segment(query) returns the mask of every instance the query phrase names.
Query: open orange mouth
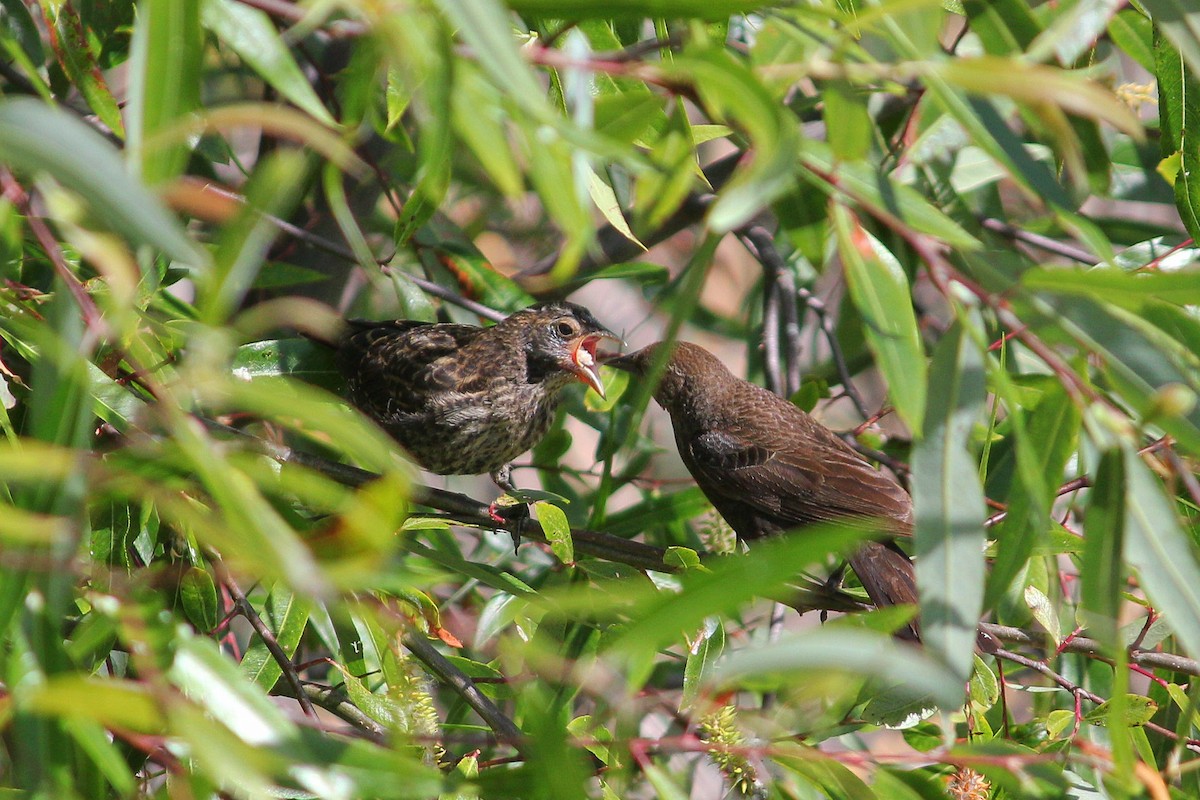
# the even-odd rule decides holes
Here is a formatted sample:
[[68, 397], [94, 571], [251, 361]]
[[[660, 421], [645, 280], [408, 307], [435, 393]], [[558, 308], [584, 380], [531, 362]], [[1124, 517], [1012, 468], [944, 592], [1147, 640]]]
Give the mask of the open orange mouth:
[[598, 356], [596, 350], [601, 340], [610, 340], [620, 343], [617, 338], [608, 334], [589, 334], [580, 338], [572, 352], [571, 360], [573, 366], [572, 370], [581, 382], [587, 385], [603, 398], [605, 394], [604, 387], [598, 369], [599, 362], [604, 359], [606, 354]]

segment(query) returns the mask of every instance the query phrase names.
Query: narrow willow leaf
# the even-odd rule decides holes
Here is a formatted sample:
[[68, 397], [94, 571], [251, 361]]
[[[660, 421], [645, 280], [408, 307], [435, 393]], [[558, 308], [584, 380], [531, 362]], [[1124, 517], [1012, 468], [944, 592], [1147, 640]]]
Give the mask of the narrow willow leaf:
[[723, 50], [707, 50], [673, 60], [671, 74], [694, 85], [710, 111], [718, 116], [715, 120], [744, 132], [749, 139], [753, 150], [753, 157], [748, 166], [741, 168], [722, 189], [707, 218], [708, 228], [718, 233], [730, 231], [742, 224], [793, 184], [797, 154], [803, 145], [794, 118], [789, 114], [785, 115], [762, 84], [747, 67]]
[[1025, 586], [1024, 595], [1026, 604], [1030, 609], [1034, 618], [1050, 636], [1056, 647], [1060, 644], [1062, 635], [1058, 616], [1049, 598], [1039, 589], [1034, 585]]
[[[289, 591], [281, 585], [276, 585], [270, 593], [262, 613], [263, 621], [273, 633], [279, 646], [289, 658], [293, 657], [307, 626], [312, 604], [307, 598]], [[256, 634], [241, 661], [242, 673], [266, 691], [270, 691], [282, 675], [282, 669], [261, 638]]]
[[89, 676], [65, 674], [51, 677], [43, 684], [27, 694], [24, 699], [28, 709], [38, 713], [69, 718], [77, 717], [98, 722], [108, 727], [115, 727], [147, 734], [160, 734], [165, 722], [159, 702], [146, 684], [109, 678], [103, 679]]
[[178, 220], [143, 186], [126, 174], [120, 153], [98, 133], [72, 115], [30, 98], [13, 98], [0, 101], [0, 161], [22, 171], [48, 173], [87, 202], [92, 213], [115, 232], [138, 244], [149, 244], [177, 260], [198, 267], [208, 264], [208, 255], [188, 237]]
[[894, 256], [867, 232], [845, 207], [835, 205], [834, 218], [840, 252], [851, 298], [865, 322], [867, 342], [875, 356], [875, 363], [887, 380], [891, 399], [899, 415], [912, 430], [919, 430], [925, 416], [927, 368], [912, 303], [911, 292], [907, 277]]
[[1132, 137], [1144, 138], [1144, 129], [1136, 115], [1112, 93], [1098, 83], [1069, 72], [1016, 59], [1003, 59], [991, 57], [979, 57], [930, 62], [929, 69], [951, 85], [973, 93], [1008, 96], [1019, 102], [1033, 105], [1050, 103], [1069, 113], [1109, 124]]
[[337, 124], [323, 104], [293, 57], [269, 16], [259, 9], [229, 0], [203, 0], [201, 18], [204, 25], [233, 50], [256, 72], [285, 98], [322, 123], [332, 126]]
[[870, 149], [874, 127], [866, 105], [868, 97], [867, 93], [857, 93], [848, 81], [830, 81], [823, 86], [824, 116], [828, 129], [827, 139], [835, 155], [839, 160], [854, 161], [865, 157]]
[[264, 746], [281, 744], [295, 736], [295, 727], [259, 686], [249, 681], [232, 661], [221, 653], [214, 641], [192, 636], [178, 641], [174, 661], [168, 673], [169, 679], [214, 718], [229, 726], [244, 741], [250, 744]]
[[702, 685], [706, 683], [724, 652], [726, 639], [724, 626], [718, 618], [713, 617], [706, 620], [689, 645], [684, 671], [683, 686], [679, 706], [682, 712], [687, 712], [699, 697]]
[[867, 533], [863, 530], [809, 526], [803, 535], [758, 541], [747, 556], [723, 559], [704, 571], [690, 571], [681, 577], [681, 591], [677, 594], [657, 593], [644, 600], [632, 615], [633, 619], [612, 641], [614, 651], [630, 655], [643, 667], [648, 667], [659, 648], [699, 628], [708, 616], [731, 611], [753, 598], [768, 596], [809, 567], [826, 559], [830, 553], [844, 553]]
[[1086, 626], [1089, 635], [1109, 647], [1117, 646], [1119, 612], [1123, 602], [1124, 572], [1121, 556], [1123, 552], [1126, 514], [1126, 485], [1123, 454], [1114, 448], [1102, 454], [1089, 495], [1085, 519], [1086, 533], [1079, 571], [1081, 584], [1080, 605], [1081, 622]]
[[640, 19], [647, 18], [696, 18], [702, 20], [723, 20], [733, 15], [744, 14], [762, 7], [762, 3], [748, 0], [564, 0], [507, 0], [507, 5], [520, 14], [538, 18], [586, 18], [605, 19], [633, 17]]
[[932, 389], [921, 435], [912, 457], [917, 581], [921, 598], [921, 633], [923, 644], [959, 677], [959, 689], [972, 670], [977, 623], [982, 609], [985, 574], [983, 553], [985, 505], [977, 464], [967, 447], [972, 428], [982, 413], [985, 395], [982, 353], [961, 322], [957, 322], [936, 349], [929, 381]]
[[1004, 373], [998, 373], [996, 383], [1005, 402], [1012, 409], [1017, 439], [1016, 450], [1019, 482], [1009, 494], [1008, 514], [996, 533], [999, 551], [992, 567], [985, 604], [990, 606], [995, 604], [1022, 570], [1036, 547], [1046, 541], [1047, 532], [1054, 523], [1050, 516], [1051, 504], [1069, 458], [1076, 449], [1081, 422], [1081, 412], [1058, 381], [1049, 381], [1041, 398], [1031, 411], [1022, 411], [1016, 388]]
[[[1159, 87], [1159, 123], [1161, 132], [1160, 149], [1165, 158], [1174, 158], [1175, 168], [1164, 175], [1174, 186], [1176, 205], [1186, 228], [1193, 238], [1200, 237], [1200, 129], [1200, 68], [1186, 57], [1184, 48], [1172, 38], [1164, 35], [1155, 41], [1155, 69]], [[1191, 45], [1200, 59], [1200, 40], [1192, 33]], [[1200, 15], [1192, 12], [1196, 28], [1200, 30]], [[1165, 0], [1162, 6], [1170, 6], [1170, 0]]]
[[1042, 290], [1061, 293], [1087, 295], [1099, 300], [1135, 310], [1152, 301], [1168, 302], [1180, 305], [1200, 305], [1200, 271], [1190, 269], [1168, 272], [1146, 271], [1136, 273], [1114, 268], [1073, 269], [1035, 268], [1022, 273], [1021, 284], [1032, 290]]
[[1200, 565], [1190, 544], [1191, 538], [1182, 528], [1171, 503], [1164, 494], [1162, 485], [1132, 448], [1126, 447], [1123, 452], [1126, 477], [1125, 558], [1140, 572], [1141, 584], [1155, 609], [1164, 615], [1185, 649], [1193, 657], [1200, 656]]
[[945, 710], [961, 705], [965, 683], [937, 660], [886, 635], [835, 628], [825, 628], [785, 636], [763, 647], [746, 648], [726, 656], [713, 678], [714, 687], [731, 686], [751, 678], [765, 679], [771, 676], [784, 677], [801, 670], [825, 675], [831, 670], [876, 678], [907, 689], [917, 696], [926, 695]]
[[184, 169], [189, 150], [186, 143], [174, 143], [153, 149], [144, 148], [146, 140], [200, 106], [201, 73], [204, 40], [199, 18], [200, 0], [150, 0], [140, 5], [131, 46], [129, 101], [125, 107], [128, 123], [128, 150], [144, 181], [151, 185], [162, 183], [177, 176]]
[[222, 232], [214, 257], [214, 269], [199, 282], [201, 295], [197, 300], [197, 306], [203, 320], [213, 324], [224, 320], [238, 305], [253, 285], [265, 261], [266, 253], [278, 234], [278, 230], [271, 217], [286, 217], [301, 194], [300, 190], [306, 173], [307, 156], [297, 151], [279, 151], [259, 164], [246, 189], [247, 202], [238, 215]]
[[52, 15], [49, 21], [52, 27], [50, 38], [52, 46], [64, 71], [102, 122], [119, 138], [124, 138], [125, 134], [119, 106], [107, 84], [90, 40], [88, 31], [75, 5], [70, 2], [56, 5], [43, 4], [42, 8]]
[[1150, 12], [1154, 25], [1179, 53], [1183, 61], [1195, 75], [1200, 75], [1200, 15], [1190, 0], [1143, 0], [1143, 6]]

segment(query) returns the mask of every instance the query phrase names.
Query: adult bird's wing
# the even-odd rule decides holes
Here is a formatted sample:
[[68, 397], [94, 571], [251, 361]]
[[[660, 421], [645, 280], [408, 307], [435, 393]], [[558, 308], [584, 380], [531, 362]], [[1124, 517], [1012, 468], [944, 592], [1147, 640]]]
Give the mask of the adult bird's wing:
[[751, 431], [736, 425], [692, 435], [687, 443], [689, 464], [701, 484], [718, 497], [769, 518], [778, 528], [785, 529], [808, 523], [840, 520], [848, 517], [884, 519], [893, 534], [907, 534], [912, 526], [911, 499], [893, 479], [872, 467], [831, 432], [810, 420], [804, 420], [802, 432], [789, 425], [769, 426]]

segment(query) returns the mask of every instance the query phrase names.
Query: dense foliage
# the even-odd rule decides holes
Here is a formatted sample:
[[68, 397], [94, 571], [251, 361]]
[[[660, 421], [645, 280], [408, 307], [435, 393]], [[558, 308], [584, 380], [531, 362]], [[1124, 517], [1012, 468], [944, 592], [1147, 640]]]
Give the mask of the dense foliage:
[[[554, 0], [339, 0], [0, 0], [0, 732], [4, 797], [687, 798], [737, 793], [778, 798], [1198, 797], [1200, 729], [1192, 680], [1200, 671], [1199, 459], [1200, 440], [1200, 12], [1190, 0], [785, 0]], [[484, 480], [427, 486], [391, 441], [341, 399], [327, 351], [298, 334], [328, 335], [340, 315], [479, 322], [568, 293], [636, 344], [684, 334], [841, 430], [912, 489], [924, 645], [892, 639], [906, 609], [865, 610], [857, 581], [823, 584], [860, 532], [821, 528], [739, 550], [679, 466], [646, 387], [611, 373], [607, 400], [572, 388], [567, 412], [515, 474], [536, 517], [517, 553], [486, 511], [497, 490]], [[989, 652], [975, 650], [978, 619], [988, 619]]]

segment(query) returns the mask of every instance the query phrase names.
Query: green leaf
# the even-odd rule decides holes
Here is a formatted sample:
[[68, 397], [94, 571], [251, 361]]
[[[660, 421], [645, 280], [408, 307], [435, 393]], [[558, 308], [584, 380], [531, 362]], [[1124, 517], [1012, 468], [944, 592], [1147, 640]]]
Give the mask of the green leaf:
[[737, 228], [790, 187], [794, 179], [797, 153], [802, 144], [794, 117], [785, 114], [748, 67], [723, 50], [705, 50], [674, 59], [669, 72], [672, 76], [693, 84], [716, 122], [727, 124], [746, 133], [753, 151], [753, 159], [736, 173], [722, 189], [706, 220], [709, 229], [719, 234]]
[[1069, 113], [1108, 124], [1135, 138], [1144, 138], [1144, 129], [1134, 113], [1113, 94], [1099, 84], [1074, 73], [1017, 59], [1004, 59], [986, 56], [930, 62], [927, 74], [934, 72], [949, 84], [972, 93], [1007, 96], [1016, 101], [1032, 105], [1051, 104]]
[[1076, 450], [1081, 420], [1080, 410], [1058, 381], [1051, 381], [1032, 410], [1028, 410], [1029, 402], [1020, 400], [1015, 386], [1004, 377], [1007, 373], [995, 372], [999, 391], [1010, 411], [1016, 437], [1017, 485], [1010, 491], [1008, 513], [997, 534], [999, 551], [991, 571], [985, 605], [994, 605], [1021, 571], [1036, 548], [1047, 541], [1047, 531], [1057, 524], [1050, 517], [1051, 505], [1069, 459]]
[[1063, 268], [1036, 268], [1025, 271], [1021, 277], [1021, 283], [1028, 289], [1068, 294], [1087, 295], [1101, 301], [1138, 311], [1149, 301], [1161, 301], [1184, 305], [1200, 304], [1200, 270], [1190, 269], [1168, 272], [1150, 271], [1132, 272], [1108, 267], [1087, 269]]
[[49, 174], [88, 203], [92, 213], [113, 231], [128, 238], [133, 244], [149, 244], [177, 260], [199, 268], [208, 264], [208, 255], [188, 237], [177, 219], [143, 186], [128, 175], [123, 167], [121, 154], [99, 134], [72, 115], [29, 98], [0, 99], [0, 160], [19, 170]]
[[1123, 53], [1132, 59], [1148, 72], [1154, 73], [1155, 67], [1153, 22], [1144, 15], [1133, 9], [1126, 9], [1119, 12], [1109, 23], [1108, 32], [1113, 41]]
[[[261, 616], [285, 654], [290, 658], [294, 656], [308, 623], [312, 604], [307, 598], [289, 591], [281, 585], [276, 585], [269, 594]], [[240, 663], [243, 674], [266, 691], [270, 691], [282, 675], [282, 668], [256, 633]]]
[[43, 2], [42, 7], [51, 17], [49, 21], [52, 27], [51, 42], [59, 61], [74, 87], [78, 89], [97, 116], [119, 138], [124, 138], [125, 132], [119, 107], [107, 85], [83, 21], [75, 5], [71, 3], [52, 4]]
[[1200, 75], [1200, 14], [1190, 0], [1142, 0], [1142, 4], [1150, 13], [1155, 26], [1166, 40], [1171, 43], [1194, 74]]
[[[1194, 238], [1200, 237], [1200, 133], [1197, 129], [1200, 118], [1200, 68], [1186, 57], [1182, 48], [1171, 38], [1163, 36], [1155, 42], [1155, 68], [1159, 89], [1159, 125], [1161, 133], [1160, 147], [1163, 157], [1177, 156], [1177, 168], [1164, 175], [1173, 185], [1177, 207], [1188, 233]], [[1200, 59], [1200, 41], [1193, 36], [1192, 44]], [[1192, 12], [1196, 27], [1200, 29], [1200, 15]]]
[[206, 633], [214, 629], [220, 620], [217, 607], [218, 601], [216, 590], [212, 577], [208, 571], [197, 567], [191, 567], [183, 574], [180, 584], [180, 598], [184, 611], [188, 618], [197, 629]]
[[968, 697], [971, 703], [979, 710], [988, 710], [998, 701], [1000, 694], [1000, 686], [996, 675], [985, 661], [976, 653], [972, 673], [968, 686]]
[[629, 623], [612, 642], [615, 651], [650, 657], [661, 647], [680, 638], [684, 632], [699, 629], [706, 617], [734, 609], [753, 598], [767, 595], [798, 575], [802, 570], [824, 560], [831, 553], [844, 553], [867, 532], [853, 529], [812, 526], [805, 529], [804, 536], [790, 536], [758, 541], [748, 555], [722, 559], [711, 564], [711, 569], [691, 571], [681, 576], [681, 591], [677, 594], [657, 594], [644, 601]]
[[116, 679], [67, 674], [52, 677], [41, 686], [25, 694], [23, 702], [28, 710], [43, 714], [95, 721], [107, 727], [116, 727], [147, 734], [161, 734], [165, 722], [159, 702], [146, 684]]
[[270, 217], [286, 217], [301, 195], [300, 188], [306, 175], [308, 158], [303, 152], [281, 150], [260, 162], [246, 188], [246, 203], [235, 218], [223, 230], [214, 255], [212, 271], [198, 278], [200, 295], [197, 299], [197, 307], [202, 319], [210, 323], [222, 321], [237, 307], [253, 285], [264, 262], [268, 250], [278, 234], [278, 229]]
[[1124, 557], [1139, 571], [1143, 587], [1155, 609], [1166, 617], [1186, 651], [1194, 657], [1200, 655], [1200, 569], [1189, 537], [1182, 528], [1171, 503], [1163, 493], [1163, 487], [1132, 448], [1126, 446], [1123, 450], [1126, 480]]
[[1128, 694], [1121, 705], [1125, 705], [1120, 720], [1113, 720], [1113, 715], [1115, 700], [1108, 700], [1095, 708], [1084, 716], [1084, 721], [1094, 725], [1105, 727], [1134, 727], [1144, 725], [1151, 720], [1158, 708], [1157, 704], [1148, 697], [1134, 694]]
[[701, 688], [709, 679], [724, 651], [726, 638], [723, 624], [716, 618], [708, 618], [690, 643], [684, 670], [683, 686], [679, 705], [681, 712], [687, 713], [700, 695]]
[[232, 0], [202, 0], [201, 19], [205, 27], [237, 53], [239, 57], [285, 98], [322, 123], [332, 126], [337, 124], [307, 80], [271, 19], [264, 11]]
[[245, 742], [257, 745], [279, 744], [295, 736], [295, 727], [259, 686], [249, 681], [234, 663], [221, 653], [215, 642], [202, 638], [183, 638], [177, 642], [177, 650], [168, 674], [173, 683], [183, 690], [185, 694], [217, 720], [228, 726]]
[[1119, 612], [1123, 604], [1124, 572], [1121, 556], [1123, 551], [1126, 513], [1126, 485], [1123, 456], [1119, 449], [1109, 449], [1102, 454], [1089, 495], [1085, 519], [1086, 536], [1079, 571], [1081, 585], [1080, 600], [1080, 616], [1090, 636], [1111, 648], [1118, 645]]
[[867, 341], [875, 357], [875, 363], [887, 379], [890, 396], [898, 414], [911, 429], [918, 430], [925, 416], [927, 367], [912, 305], [911, 292], [907, 277], [893, 255], [865, 230], [848, 210], [837, 205], [834, 210], [835, 226], [851, 299], [864, 319]]
[[837, 159], [847, 161], [852, 161], [864, 158], [869, 153], [874, 127], [866, 106], [867, 94], [856, 92], [848, 81], [829, 81], [821, 88], [824, 105], [824, 116], [828, 129], [827, 139]]
[[558, 506], [546, 501], [539, 501], [534, 504], [538, 519], [554, 554], [563, 564], [570, 564], [574, 562], [573, 540], [571, 534], [570, 526], [565, 512]]
[[917, 581], [921, 598], [921, 635], [924, 645], [958, 676], [961, 686], [971, 673], [978, 620], [982, 609], [985, 572], [983, 555], [985, 504], [976, 461], [966, 446], [973, 426], [983, 413], [985, 388], [982, 353], [960, 319], [945, 336], [935, 352], [929, 380], [931, 392], [920, 439], [916, 443], [912, 459]]
[[133, 163], [139, 165], [141, 178], [149, 185], [161, 184], [179, 175], [185, 167], [189, 149], [186, 143], [164, 144], [156, 148], [145, 148], [146, 141], [200, 106], [200, 92], [204, 41], [199, 17], [201, 0], [150, 0], [141, 4], [133, 36], [129, 75], [130, 86], [126, 114], [129, 122], [128, 149]]
[[734, 15], [748, 13], [763, 6], [761, 1], [747, 0], [506, 0], [507, 5], [521, 15], [534, 18], [608, 19], [619, 18], [694, 18], [702, 20], [722, 20]]
[[742, 649], [727, 656], [714, 676], [714, 686], [732, 686], [749, 679], [794, 678], [797, 671], [808, 671], [824, 675], [830, 670], [877, 678], [889, 684], [904, 687], [915, 695], [926, 695], [944, 709], [954, 708], [962, 702], [963, 686], [959, 678], [938, 661], [927, 656], [921, 651], [881, 634], [833, 628], [826, 628], [787, 635], [765, 646]]
[[1024, 591], [1025, 602], [1030, 609], [1034, 618], [1050, 636], [1056, 647], [1060, 644], [1062, 635], [1058, 616], [1049, 598], [1037, 586], [1027, 585]]

